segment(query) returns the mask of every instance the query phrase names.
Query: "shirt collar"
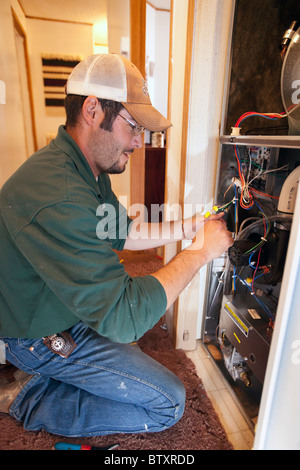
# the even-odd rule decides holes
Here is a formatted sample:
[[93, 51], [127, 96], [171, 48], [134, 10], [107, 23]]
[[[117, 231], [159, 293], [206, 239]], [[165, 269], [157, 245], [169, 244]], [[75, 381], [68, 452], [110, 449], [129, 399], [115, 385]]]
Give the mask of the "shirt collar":
[[65, 153], [73, 161], [77, 168], [79, 173], [85, 180], [89, 184], [99, 193], [100, 190], [98, 182], [99, 178], [96, 179], [88, 162], [80, 148], [74, 140], [66, 130], [65, 126], [61, 125], [58, 130], [58, 133], [56, 137], [53, 142], [53, 144]]

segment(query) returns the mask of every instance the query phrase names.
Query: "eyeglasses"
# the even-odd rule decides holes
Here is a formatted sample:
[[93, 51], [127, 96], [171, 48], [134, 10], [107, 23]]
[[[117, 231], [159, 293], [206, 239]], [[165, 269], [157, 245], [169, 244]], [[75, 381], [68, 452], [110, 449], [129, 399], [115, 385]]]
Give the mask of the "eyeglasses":
[[115, 112], [115, 113], [126, 121], [131, 126], [134, 136], [138, 136], [142, 134], [145, 130], [145, 128], [141, 126], [139, 126], [135, 124], [128, 119], [126, 118], [111, 107], [108, 106], [108, 108]]

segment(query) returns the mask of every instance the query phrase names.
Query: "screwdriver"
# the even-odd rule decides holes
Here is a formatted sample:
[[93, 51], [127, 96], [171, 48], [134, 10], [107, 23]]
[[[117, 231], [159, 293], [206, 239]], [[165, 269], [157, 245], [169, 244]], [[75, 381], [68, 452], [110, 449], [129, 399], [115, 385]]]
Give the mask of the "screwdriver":
[[110, 450], [114, 449], [119, 446], [119, 443], [117, 443], [110, 445], [102, 447], [93, 446], [81, 444], [75, 444], [69, 443], [59, 442], [54, 445], [55, 450]]

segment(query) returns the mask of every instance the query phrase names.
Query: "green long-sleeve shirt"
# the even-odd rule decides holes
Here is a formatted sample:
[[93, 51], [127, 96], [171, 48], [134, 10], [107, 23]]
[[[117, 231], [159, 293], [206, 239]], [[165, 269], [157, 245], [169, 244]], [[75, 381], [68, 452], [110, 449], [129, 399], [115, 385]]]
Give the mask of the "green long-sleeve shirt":
[[[87, 161], [77, 145], [61, 125], [57, 136], [48, 146], [40, 150], [27, 160], [5, 184], [0, 192], [0, 270], [0, 336], [36, 338], [60, 332], [82, 321], [100, 334], [118, 342], [130, 342], [137, 339], [156, 323], [165, 311], [167, 302], [164, 289], [157, 279], [150, 275], [132, 278], [127, 274], [114, 249], [121, 250], [130, 229], [130, 219], [112, 191], [108, 174], [102, 174], [97, 182]], [[112, 217], [112, 208], [115, 208], [116, 218]], [[110, 212], [105, 211], [106, 206], [110, 208]]]

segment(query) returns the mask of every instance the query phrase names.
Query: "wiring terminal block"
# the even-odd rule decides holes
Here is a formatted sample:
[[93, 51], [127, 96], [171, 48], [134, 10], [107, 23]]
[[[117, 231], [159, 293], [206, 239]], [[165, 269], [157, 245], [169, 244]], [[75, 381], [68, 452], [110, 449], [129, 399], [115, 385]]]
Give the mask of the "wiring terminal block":
[[231, 136], [240, 136], [241, 134], [240, 135], [241, 129], [241, 127], [233, 127], [232, 126], [231, 131], [232, 129]]

